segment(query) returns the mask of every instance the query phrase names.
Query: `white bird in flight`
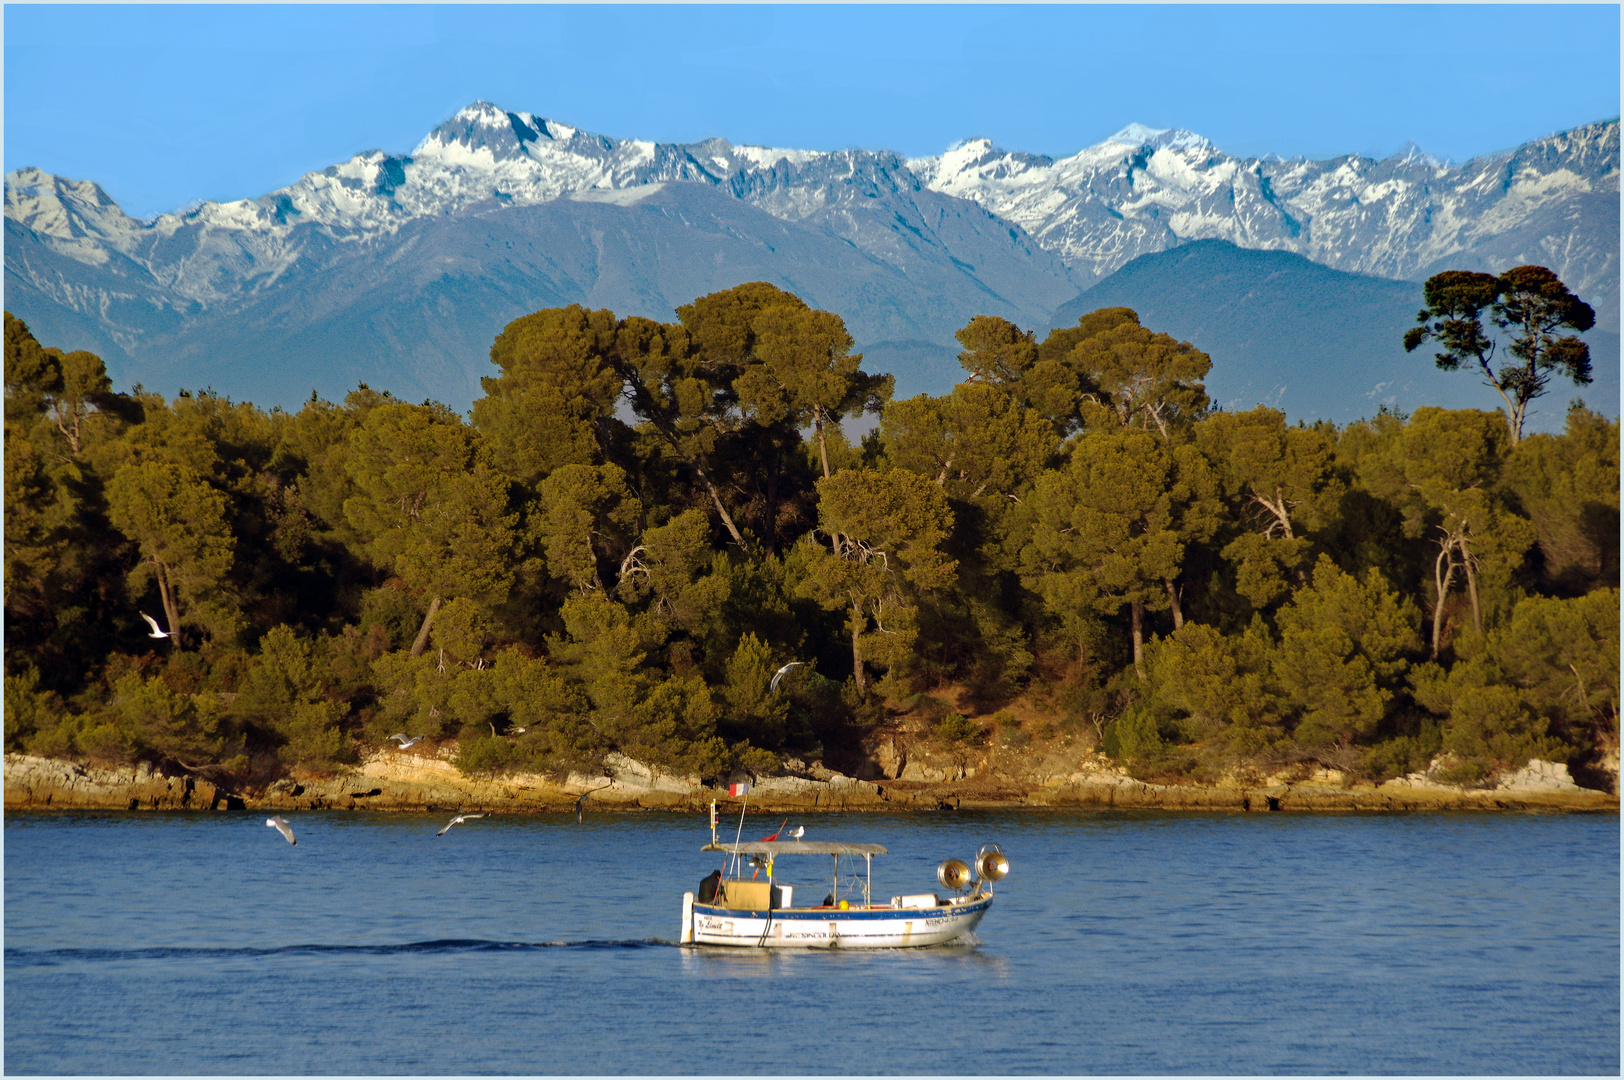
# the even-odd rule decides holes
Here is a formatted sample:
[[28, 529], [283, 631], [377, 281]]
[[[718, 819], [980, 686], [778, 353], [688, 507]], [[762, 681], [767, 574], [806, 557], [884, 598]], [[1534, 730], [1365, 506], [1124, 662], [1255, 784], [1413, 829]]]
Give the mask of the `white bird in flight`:
[[399, 740], [399, 745], [396, 749], [403, 750], [408, 748], [423, 740], [424, 736], [415, 736], [408, 739], [404, 734], [399, 733], [388, 736], [388, 739]]
[[783, 676], [793, 668], [799, 666], [804, 666], [805, 662], [789, 662], [779, 669], [770, 681], [769, 689], [770, 693], [775, 692], [778, 685]]
[[297, 841], [291, 828], [285, 819], [280, 816], [274, 816], [266, 820], [267, 827], [275, 828], [285, 837], [290, 844], [296, 845]]
[[463, 814], [455, 817], [435, 835], [442, 836], [453, 827], [466, 821], [472, 819], [483, 818], [486, 814]]
[[149, 638], [160, 639], [169, 637], [169, 634], [162, 629], [157, 621], [152, 617], [142, 612], [141, 616], [151, 627]]

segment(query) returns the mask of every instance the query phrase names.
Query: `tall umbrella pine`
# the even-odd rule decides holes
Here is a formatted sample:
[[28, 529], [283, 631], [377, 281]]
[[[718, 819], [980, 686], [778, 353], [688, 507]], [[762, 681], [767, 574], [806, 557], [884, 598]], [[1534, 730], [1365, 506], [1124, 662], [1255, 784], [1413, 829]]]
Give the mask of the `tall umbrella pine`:
[[[1568, 377], [1578, 386], [1591, 383], [1589, 347], [1583, 340], [1562, 330], [1586, 331], [1596, 323], [1593, 309], [1577, 297], [1551, 271], [1541, 266], [1517, 266], [1498, 276], [1468, 271], [1447, 271], [1430, 277], [1423, 286], [1425, 307], [1417, 314], [1417, 325], [1406, 332], [1402, 343], [1409, 352], [1430, 341], [1440, 346], [1434, 360], [1441, 371], [1475, 366], [1505, 402], [1511, 445], [1519, 443], [1531, 402], [1545, 394], [1553, 374]], [[1494, 360], [1500, 342], [1483, 325], [1485, 317], [1505, 335], [1508, 359]]]
[[799, 430], [811, 425], [817, 441], [823, 476], [831, 475], [825, 426], [868, 412], [877, 412], [891, 396], [892, 377], [862, 372], [862, 355], [850, 352], [854, 342], [838, 314], [809, 307], [802, 300], [765, 282], [754, 282], [700, 298], [677, 310], [705, 363], [713, 368], [732, 367], [732, 390], [742, 411], [757, 423], [769, 425], [787, 421]]
[[106, 485], [109, 521], [122, 533], [137, 544], [142, 558], [131, 578], [139, 580], [148, 577], [155, 579], [172, 645], [179, 649], [183, 640], [183, 610], [205, 604], [230, 572], [236, 543], [227, 520], [227, 499], [201, 476], [187, 467], [160, 460], [145, 460], [123, 465]]
[[1227, 505], [1231, 537], [1222, 555], [1235, 566], [1238, 590], [1257, 608], [1266, 607], [1287, 590], [1286, 575], [1305, 585], [1308, 542], [1301, 532], [1322, 527], [1333, 516], [1344, 487], [1334, 473], [1334, 450], [1329, 434], [1316, 428], [1288, 426], [1283, 412], [1260, 405], [1246, 413], [1216, 412], [1193, 425], [1193, 441], [1214, 468]]
[[915, 601], [921, 593], [947, 586], [957, 565], [941, 551], [954, 522], [943, 490], [926, 478], [898, 467], [889, 470], [847, 469], [819, 481], [819, 527], [799, 543], [807, 566], [798, 591], [830, 611], [846, 610], [852, 646], [853, 678], [859, 691], [867, 690], [867, 661], [894, 667], [906, 656], [917, 633]]
[[1023, 398], [1024, 382], [1039, 357], [1039, 350], [1033, 334], [1000, 317], [981, 315], [973, 318], [954, 336], [964, 348], [957, 356], [961, 366], [970, 373], [968, 381], [993, 387], [1012, 397]]
[[1423, 406], [1387, 442], [1386, 453], [1371, 455], [1360, 464], [1362, 485], [1402, 507], [1410, 536], [1430, 535], [1439, 547], [1433, 568], [1431, 619], [1431, 655], [1436, 660], [1443, 646], [1448, 602], [1457, 584], [1464, 585], [1476, 630], [1484, 630], [1486, 607], [1495, 613], [1509, 608], [1516, 598], [1512, 576], [1537, 537], [1533, 525], [1506, 504], [1499, 480], [1509, 450], [1510, 433], [1500, 414], [1478, 410], [1449, 410]]
[[1006, 508], [1054, 456], [1056, 447], [1053, 429], [1036, 410], [1025, 408], [993, 385], [967, 380], [942, 397], [916, 396], [887, 406], [879, 431], [890, 462], [928, 477], [952, 497], [972, 501], [984, 500], [988, 510]]
[[371, 410], [354, 434], [345, 465], [357, 493], [344, 502], [344, 513], [363, 541], [367, 557], [396, 575], [429, 600], [427, 611], [410, 653], [418, 657], [426, 647], [435, 615], [444, 599], [457, 596], [488, 602], [505, 594], [512, 585], [511, 555], [516, 541], [517, 516], [507, 512], [509, 480], [494, 468], [477, 434], [443, 406], [388, 403]]
[[976, 316], [954, 335], [963, 347], [958, 361], [970, 374], [966, 382], [998, 388], [1023, 408], [1035, 410], [1051, 423], [1060, 438], [1073, 433], [1081, 427], [1081, 406], [1086, 399], [1099, 404], [1103, 389], [1097, 377], [1104, 372], [1095, 348], [1078, 352], [1080, 343], [1117, 331], [1128, 336], [1141, 329], [1137, 315], [1130, 308], [1104, 308], [1081, 316], [1075, 326], [1052, 329], [1040, 344], [1033, 334], [997, 316]]
[[543, 545], [550, 574], [581, 594], [606, 587], [599, 561], [619, 559], [619, 571], [611, 579], [611, 595], [638, 567], [642, 546], [634, 543], [639, 506], [631, 494], [624, 471], [614, 464], [599, 466], [569, 464], [552, 471], [538, 486], [539, 502], [532, 527]]
[[765, 310], [756, 320], [758, 366], [750, 365], [735, 384], [743, 402], [751, 403], [750, 395], [761, 382], [774, 383], [786, 404], [786, 416], [799, 427], [810, 419], [818, 445], [823, 476], [831, 476], [825, 427], [844, 418], [879, 412], [892, 393], [894, 383], [891, 375], [869, 374], [861, 370], [862, 355], [851, 353], [852, 339], [839, 316], [825, 311], [778, 307]]
[[686, 328], [637, 317], [622, 319], [617, 330], [615, 352], [617, 368], [624, 380], [625, 396], [636, 416], [648, 422], [672, 453], [693, 474], [709, 498], [721, 522], [737, 546], [748, 554], [751, 548], [724, 501], [710, 462], [719, 432], [741, 423], [731, 389], [731, 371], [724, 365], [706, 361]]
[[1107, 309], [1095, 315], [1112, 316], [1106, 328], [1080, 339], [1067, 356], [1066, 363], [1082, 375], [1083, 399], [1111, 411], [1121, 425], [1155, 430], [1164, 440], [1173, 437], [1174, 429], [1202, 417], [1210, 403], [1201, 381], [1211, 368], [1211, 357], [1190, 344], [1142, 326], [1128, 309]]
[[1188, 541], [1210, 534], [1217, 521], [1215, 493], [1210, 469], [1192, 446], [1171, 446], [1154, 433], [1126, 428], [1107, 428], [1087, 433], [1076, 441], [1067, 467], [1041, 474], [1030, 496], [1033, 516], [1032, 533], [1021, 554], [1023, 578], [1062, 622], [1071, 611], [1090, 610], [1109, 616], [1129, 607], [1135, 671], [1144, 678], [1144, 615], [1147, 610], [1177, 609], [1179, 591], [1173, 586], [1180, 574]]
[[623, 377], [612, 361], [618, 324], [613, 312], [573, 306], [542, 310], [512, 321], [497, 338], [491, 349], [491, 359], [502, 374], [480, 380], [486, 395], [474, 402], [470, 416], [490, 448], [495, 464], [528, 488], [562, 465], [603, 463], [617, 440], [615, 406], [623, 391]]

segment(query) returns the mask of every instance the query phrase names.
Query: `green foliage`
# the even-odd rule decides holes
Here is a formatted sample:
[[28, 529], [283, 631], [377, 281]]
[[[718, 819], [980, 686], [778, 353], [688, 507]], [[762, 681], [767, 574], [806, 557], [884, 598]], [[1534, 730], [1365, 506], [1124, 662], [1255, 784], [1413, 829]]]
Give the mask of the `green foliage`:
[[1414, 700], [1444, 719], [1442, 746], [1476, 774], [1520, 767], [1532, 758], [1562, 761], [1618, 742], [1619, 599], [1617, 590], [1603, 590], [1578, 599], [1528, 598], [1518, 605], [1508, 625], [1466, 643], [1459, 660], [1447, 670], [1432, 664], [1418, 670], [1414, 680]]
[[[102, 716], [132, 757], [171, 762], [193, 770], [224, 760], [233, 743], [230, 725], [224, 721], [219, 699], [211, 694], [186, 695], [172, 690], [162, 678], [145, 678], [133, 673], [122, 677], [113, 688], [113, 696]], [[114, 739], [96, 749], [85, 747], [94, 756], [99, 751], [112, 757]]]
[[1339, 570], [1329, 558], [1322, 555], [1309, 586], [1299, 591], [1279, 614], [1280, 642], [1274, 662], [1275, 676], [1283, 694], [1295, 705], [1294, 738], [1308, 746], [1368, 742], [1374, 735], [1408, 667], [1407, 657], [1421, 645], [1415, 629], [1419, 613], [1404, 603], [1374, 574], [1361, 581]]
[[1274, 673], [1277, 651], [1266, 626], [1256, 618], [1242, 635], [1223, 635], [1210, 626], [1189, 622], [1151, 650], [1143, 713], [1168, 718], [1186, 740], [1214, 739], [1243, 756], [1269, 749], [1282, 741], [1288, 707]]
[[521, 749], [509, 740], [492, 735], [477, 735], [460, 740], [457, 754], [453, 761], [459, 770], [468, 775], [497, 776], [516, 771], [525, 760]]
[[1361, 771], [1378, 783], [1414, 772], [1425, 771], [1443, 748], [1442, 730], [1436, 722], [1424, 721], [1416, 734], [1397, 735], [1374, 744], [1364, 750], [1358, 766]]
[[1180, 594], [1174, 583], [1182, 573], [1188, 544], [1210, 537], [1219, 522], [1213, 473], [1203, 457], [1191, 445], [1175, 445], [1148, 432], [1119, 427], [1088, 432], [1074, 442], [1069, 467], [1041, 475], [1030, 496], [1033, 525], [1021, 559], [1024, 580], [1075, 635], [1087, 613], [1112, 616], [1126, 604], [1133, 612], [1134, 666], [1142, 671], [1140, 613], [1168, 608]]
[[1521, 439], [1505, 464], [1504, 479], [1535, 527], [1542, 560], [1542, 579], [1561, 592], [1573, 596], [1606, 585], [1617, 586], [1619, 577], [1619, 425], [1576, 403], [1569, 411], [1564, 435], [1534, 434]]
[[297, 636], [292, 628], [284, 625], [271, 629], [260, 641], [260, 652], [249, 665], [229, 710], [239, 723], [251, 725], [279, 743], [277, 754], [283, 765], [322, 769], [353, 761], [356, 756], [341, 723], [349, 711], [349, 704], [334, 699], [332, 692], [333, 679], [327, 655], [315, 643]]
[[987, 733], [985, 727], [970, 717], [950, 711], [937, 724], [935, 730], [936, 737], [947, 743], [977, 745], [985, 740]]
[[1024, 729], [1013, 713], [1007, 710], [1000, 710], [992, 716], [991, 721], [997, 731], [1000, 744], [1007, 749], [1020, 750], [1031, 743], [1032, 733]]
[[617, 322], [611, 312], [574, 306], [540, 311], [509, 323], [493, 344], [490, 358], [503, 374], [481, 380], [486, 395], [473, 404], [472, 419], [492, 450], [496, 463], [516, 481], [530, 487], [562, 466], [600, 463], [608, 450], [605, 429], [616, 422], [612, 415], [624, 381], [612, 361]]
[[63, 703], [54, 692], [41, 690], [38, 671], [30, 667], [17, 674], [6, 674], [4, 686], [4, 747], [6, 752], [20, 752], [37, 733], [54, 731], [65, 717]]
[[1024, 492], [1055, 452], [1054, 430], [1036, 411], [1023, 408], [993, 385], [966, 381], [942, 399], [923, 395], [887, 406], [880, 432], [891, 463], [930, 478], [951, 497], [979, 503], [995, 513], [1011, 506], [1011, 497]]
[[[1478, 272], [1447, 271], [1429, 278], [1423, 287], [1427, 307], [1417, 314], [1418, 325], [1405, 333], [1404, 346], [1408, 352], [1431, 340], [1442, 346], [1434, 360], [1441, 370], [1476, 367], [1499, 393], [1507, 406], [1506, 419], [1512, 444], [1519, 442], [1530, 403], [1545, 393], [1552, 375], [1561, 375], [1582, 386], [1591, 382], [1589, 348], [1582, 339], [1561, 330], [1587, 331], [1596, 323], [1593, 309], [1575, 296], [1551, 271], [1541, 266], [1517, 266], [1496, 277]], [[1490, 322], [1503, 334], [1507, 357], [1496, 368], [1492, 360], [1500, 341], [1482, 325], [1486, 310]]]
[[1519, 687], [1530, 706], [1551, 720], [1556, 730], [1576, 745], [1592, 745], [1610, 739], [1616, 742], [1619, 728], [1619, 687], [1620, 621], [1619, 589], [1612, 588], [1569, 599], [1531, 597], [1518, 604], [1505, 628], [1492, 634], [1484, 647], [1509, 682]]
[[846, 610], [855, 685], [859, 693], [866, 691], [866, 664], [872, 661], [894, 669], [904, 665], [917, 632], [918, 598], [948, 584], [955, 566], [941, 548], [954, 519], [939, 486], [903, 469], [884, 470], [844, 470], [819, 482], [819, 530], [831, 543], [827, 549], [808, 536], [800, 547], [807, 573], [799, 585], [799, 594], [829, 610]]
[[1156, 759], [1165, 751], [1167, 744], [1161, 733], [1159, 721], [1151, 710], [1143, 708], [1131, 708], [1113, 725], [1114, 753], [1129, 762], [1142, 763]]
[[781, 665], [768, 645], [750, 631], [741, 636], [725, 667], [725, 680], [720, 689], [725, 706], [719, 724], [731, 738], [746, 740], [756, 747], [770, 749], [784, 747], [790, 701], [787, 686], [774, 693], [770, 688], [771, 680]]
[[156, 460], [126, 464], [113, 475], [106, 487], [110, 523], [140, 548], [142, 559], [130, 576], [134, 586], [155, 579], [167, 629], [177, 647], [184, 641], [181, 612], [186, 611], [221, 638], [229, 638], [237, 625], [235, 613], [217, 601], [236, 546], [226, 518], [226, 499], [198, 473], [184, 466]]
[[[457, 742], [458, 765], [475, 774], [596, 769], [611, 751], [702, 776], [776, 771], [778, 754], [856, 753], [893, 701], [947, 685], [988, 711], [1025, 694], [1065, 724], [996, 713], [991, 728], [1011, 751], [1062, 733], [1101, 743], [1141, 775], [1206, 775], [1245, 761], [1316, 758], [1378, 778], [1427, 767], [1437, 755], [1465, 779], [1557, 754], [1583, 774], [1618, 746], [1618, 424], [1578, 407], [1562, 436], [1528, 435], [1496, 413], [1425, 408], [1345, 426], [1288, 424], [1278, 411], [1212, 412], [1203, 387], [1211, 360], [1119, 308], [1099, 310], [1042, 338], [1000, 318], [979, 315], [959, 333], [967, 379], [947, 395], [890, 402], [890, 377], [863, 371], [841, 318], [759, 281], [694, 300], [669, 323], [574, 307], [532, 313], [504, 329], [470, 423], [438, 404], [410, 405], [367, 387], [287, 414], [204, 394], [115, 393], [99, 358], [44, 347], [13, 317], [5, 322], [6, 748], [100, 762], [152, 761], [221, 777], [342, 769], [395, 731]], [[1557, 281], [1525, 268], [1485, 281], [1462, 274], [1429, 288], [1425, 335], [1465, 363], [1491, 362], [1511, 406], [1552, 375], [1579, 378], [1585, 359], [1564, 335], [1586, 317]], [[928, 705], [923, 714], [949, 744], [983, 743], [993, 732]], [[881, 423], [857, 445], [840, 425], [866, 412]], [[177, 634], [148, 638], [143, 611]], [[771, 676], [791, 658], [802, 662], [771, 691]]]
[[535, 529], [543, 544], [550, 573], [577, 591], [605, 587], [599, 560], [613, 560], [631, 550], [629, 538], [637, 522], [640, 509], [632, 497], [625, 472], [614, 464], [599, 466], [568, 464], [553, 470], [538, 486], [541, 508], [535, 516]]

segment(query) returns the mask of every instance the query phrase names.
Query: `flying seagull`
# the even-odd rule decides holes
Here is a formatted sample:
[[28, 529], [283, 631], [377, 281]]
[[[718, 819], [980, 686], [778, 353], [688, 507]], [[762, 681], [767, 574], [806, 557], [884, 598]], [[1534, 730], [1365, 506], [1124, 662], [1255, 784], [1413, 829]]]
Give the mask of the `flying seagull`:
[[280, 816], [274, 816], [266, 820], [267, 827], [275, 828], [285, 837], [290, 844], [296, 845], [297, 841], [293, 832], [287, 821]]
[[581, 794], [577, 799], [574, 806], [574, 811], [576, 815], [576, 823], [581, 824], [583, 819], [584, 807], [584, 803], [592, 792], [603, 790], [608, 787], [612, 786], [613, 780], [610, 783], [588, 791]]
[[143, 612], [140, 616], [151, 626], [151, 631], [148, 636], [155, 639], [160, 639], [169, 637], [170, 635], [162, 629], [156, 620]]
[[454, 826], [463, 823], [467, 820], [481, 818], [487, 815], [484, 814], [463, 814], [455, 817], [435, 835], [442, 836]]
[[775, 693], [778, 685], [783, 676], [793, 668], [799, 666], [804, 666], [805, 662], [791, 662], [786, 664], [778, 670], [771, 680], [769, 686], [770, 693]]
[[389, 739], [399, 740], [398, 750], [404, 750], [414, 745], [418, 742], [423, 740], [424, 736], [415, 736], [408, 739], [404, 734], [399, 733], [388, 736]]

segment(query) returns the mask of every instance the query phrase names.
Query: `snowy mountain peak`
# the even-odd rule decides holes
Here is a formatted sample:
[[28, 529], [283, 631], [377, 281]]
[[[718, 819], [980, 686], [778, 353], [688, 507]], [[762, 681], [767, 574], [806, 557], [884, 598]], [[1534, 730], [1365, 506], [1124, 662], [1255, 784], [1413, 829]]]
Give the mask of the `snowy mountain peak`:
[[53, 175], [30, 165], [5, 174], [5, 217], [26, 226], [39, 234], [66, 240], [90, 237], [109, 238], [126, 233], [138, 226], [97, 183], [89, 181], [77, 181]]
[[1157, 137], [1167, 133], [1171, 129], [1153, 129], [1134, 121], [1104, 141], [1134, 145], [1143, 145], [1152, 143]]
[[998, 148], [990, 139], [983, 137], [974, 137], [956, 142], [945, 151], [938, 160], [943, 171], [958, 172], [975, 167], [1004, 156], [1005, 152]]
[[1128, 125], [1108, 138], [1102, 144], [1122, 144], [1132, 146], [1149, 146], [1156, 149], [1187, 150], [1208, 150], [1216, 148], [1205, 137], [1184, 129], [1157, 129], [1135, 122]]
[[1413, 141], [1408, 141], [1393, 155], [1387, 160], [1408, 163], [1420, 164], [1433, 168], [1449, 168], [1453, 163], [1450, 159], [1437, 157], [1423, 151], [1419, 145]]
[[460, 110], [454, 115], [454, 120], [489, 126], [500, 126], [507, 122], [508, 115], [507, 111], [481, 98]]
[[[102, 266], [114, 251], [136, 261], [176, 294], [202, 303], [273, 280], [312, 251], [380, 243], [416, 222], [537, 205], [584, 192], [655, 191], [661, 183], [707, 184], [786, 222], [820, 222], [851, 240], [871, 227], [862, 209], [896, 197], [912, 204], [920, 192], [968, 200], [1023, 234], [1085, 282], [1099, 279], [1141, 255], [1212, 237], [1243, 247], [1294, 252], [1337, 269], [1416, 280], [1454, 261], [1494, 268], [1546, 258], [1570, 286], [1616, 308], [1619, 123], [1590, 124], [1454, 167], [1409, 144], [1382, 164], [1354, 154], [1322, 161], [1230, 157], [1190, 130], [1129, 124], [1110, 138], [1062, 159], [1009, 151], [980, 135], [957, 142], [939, 156], [904, 161], [889, 152], [800, 150], [731, 144], [719, 138], [684, 144], [610, 138], [477, 100], [429, 132], [409, 156], [370, 150], [255, 199], [202, 203], [142, 223], [126, 216], [101, 187], [25, 167], [5, 176], [6, 216], [57, 253], [85, 266]], [[1572, 216], [1596, 196], [1613, 199], [1612, 225], [1577, 227]], [[872, 234], [890, 258], [902, 259], [909, 242], [889, 226]], [[1529, 235], [1563, 237], [1546, 254], [1530, 254]]]

